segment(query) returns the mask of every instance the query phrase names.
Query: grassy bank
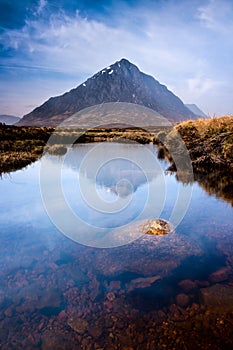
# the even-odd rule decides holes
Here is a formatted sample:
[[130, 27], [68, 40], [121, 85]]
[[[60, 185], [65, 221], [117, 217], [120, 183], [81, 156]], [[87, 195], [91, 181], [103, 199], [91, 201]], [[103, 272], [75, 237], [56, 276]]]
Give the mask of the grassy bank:
[[[177, 143], [177, 132], [182, 138], [188, 150], [192, 163], [193, 168], [195, 172], [206, 173], [217, 170], [220, 171], [233, 171], [233, 116], [217, 118], [192, 120], [180, 123], [172, 127], [156, 129], [150, 129], [150, 132], [137, 128], [126, 128], [123, 130], [117, 127], [105, 129], [100, 129], [88, 130], [85, 134], [82, 130], [72, 129], [62, 129], [56, 130], [51, 127], [22, 127], [8, 126], [0, 124], [0, 173], [7, 172], [19, 169], [38, 159], [43, 153], [44, 149], [53, 154], [64, 154], [66, 149], [61, 145], [73, 143], [75, 139], [77, 143], [84, 142], [96, 142], [121, 140], [123, 142], [133, 141], [145, 144], [151, 142], [159, 144], [159, 157], [167, 156], [172, 164], [173, 160], [168, 150], [172, 148], [174, 155], [179, 156], [180, 149]], [[55, 146], [47, 143], [53, 132]], [[175, 169], [174, 163], [172, 168]]]
[[28, 127], [22, 127], [8, 126], [0, 124], [0, 174], [20, 169], [35, 161], [43, 154], [43, 150], [46, 143], [53, 130], [52, 128]]
[[[42, 156], [44, 151], [54, 155], [62, 155], [66, 153], [66, 149], [64, 145], [68, 144], [79, 143], [99, 142], [108, 141], [112, 142], [121, 139], [121, 142], [127, 142], [132, 141], [145, 144], [146, 143], [153, 142], [153, 135], [144, 130], [136, 128], [128, 128], [122, 129], [118, 127], [103, 129], [86, 130], [88, 131], [69, 128], [71, 129], [56, 129], [52, 127], [19, 127], [0, 124], [0, 174], [20, 169], [35, 161]], [[52, 134], [53, 134], [52, 140], [48, 140]]]
[[175, 126], [176, 129], [180, 134], [185, 143], [191, 158], [194, 170], [205, 170], [208, 172], [211, 170], [224, 170], [228, 169], [233, 171], [233, 116], [229, 117], [225, 117], [209, 119], [200, 119], [193, 121], [189, 121], [181, 123]]
[[160, 152], [166, 154], [172, 164], [173, 161], [171, 155], [166, 151], [171, 149], [173, 154], [176, 156], [181, 152], [177, 138], [177, 134], [180, 135], [186, 146], [192, 162], [193, 171], [201, 173], [208, 173], [212, 171], [233, 171], [233, 116], [229, 117], [225, 117], [193, 120], [186, 121], [178, 124], [169, 130], [160, 131], [158, 134], [160, 140], [156, 140], [160, 146]]
[[[53, 154], [60, 155], [65, 153], [65, 148], [60, 144], [64, 143], [68, 143], [73, 136], [73, 131], [67, 130], [61, 130], [56, 133], [56, 140], [60, 145], [47, 145], [50, 136], [55, 132], [55, 128], [51, 127], [19, 127], [0, 124], [0, 174], [20, 169], [26, 166], [40, 158], [45, 150]], [[76, 137], [80, 134], [76, 131]]]

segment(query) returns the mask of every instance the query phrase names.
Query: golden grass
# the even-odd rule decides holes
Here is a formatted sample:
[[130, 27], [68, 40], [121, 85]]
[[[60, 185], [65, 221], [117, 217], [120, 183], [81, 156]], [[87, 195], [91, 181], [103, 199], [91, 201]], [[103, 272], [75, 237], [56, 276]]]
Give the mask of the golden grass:
[[180, 123], [175, 126], [175, 128], [180, 134], [185, 143], [195, 168], [195, 166], [205, 167], [210, 170], [215, 168], [219, 170], [225, 168], [233, 171], [233, 116], [223, 116], [223, 117], [204, 119], [191, 120]]
[[201, 136], [209, 136], [227, 132], [232, 132], [233, 130], [233, 115], [231, 116], [227, 116], [211, 118], [204, 119], [190, 120], [182, 122], [176, 125], [175, 128], [180, 131], [180, 128], [187, 129], [194, 127], [196, 128], [200, 135]]
[[43, 149], [52, 133], [54, 133], [54, 142], [60, 146], [55, 146], [50, 143], [51, 153], [61, 153], [66, 151], [62, 147], [63, 144], [68, 144], [77, 140], [76, 142], [91, 142], [112, 141], [121, 140], [126, 142], [130, 140], [139, 143], [146, 143], [153, 142], [159, 144], [160, 148], [159, 153], [160, 158], [166, 156], [172, 163], [172, 158], [164, 145], [172, 146], [178, 154], [181, 150], [176, 136], [178, 132], [184, 141], [189, 152], [193, 167], [195, 171], [207, 171], [226, 169], [233, 170], [233, 116], [224, 116], [224, 117], [204, 119], [191, 120], [179, 123], [173, 127], [160, 127], [149, 131], [136, 128], [135, 129], [127, 128], [123, 130], [120, 128], [101, 129], [89, 130], [83, 134], [81, 130], [75, 129], [55, 129], [51, 127], [21, 127], [0, 125], [0, 173], [17, 169], [26, 165], [39, 158], [43, 154]]

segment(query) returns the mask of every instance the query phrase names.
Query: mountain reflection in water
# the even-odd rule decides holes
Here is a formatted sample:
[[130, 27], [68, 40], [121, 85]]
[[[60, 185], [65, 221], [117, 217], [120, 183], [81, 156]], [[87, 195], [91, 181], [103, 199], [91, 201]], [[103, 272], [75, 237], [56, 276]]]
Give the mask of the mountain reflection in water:
[[[111, 249], [100, 249], [75, 243], [60, 233], [48, 218], [41, 199], [39, 177], [41, 160], [25, 169], [3, 176], [0, 182], [0, 224], [1, 228], [0, 261], [0, 350], [17, 349], [72, 349], [173, 349], [231, 349], [233, 345], [232, 329], [233, 319], [233, 244], [232, 177], [228, 174], [194, 175], [193, 190], [190, 204], [184, 217], [173, 233], [162, 236], [144, 235], [129, 244]], [[108, 144], [100, 168], [96, 158], [89, 153], [94, 145], [76, 145], [67, 155], [61, 157], [47, 156], [48, 165], [57, 171], [59, 163], [63, 167], [62, 184], [64, 193], [72, 209], [94, 224], [108, 224], [111, 229], [130, 231], [137, 221], [133, 221], [143, 208], [143, 203], [147, 197], [148, 186], [152, 186], [158, 204], [164, 195], [159, 193], [165, 183], [166, 188], [161, 217], [169, 218], [180, 188], [190, 187], [190, 176], [166, 172], [169, 164], [164, 161], [158, 161], [157, 168], [145, 159], [142, 167], [132, 161], [133, 154], [140, 152], [137, 145], [112, 146], [111, 151], [120, 157], [108, 162]], [[78, 186], [79, 176], [86, 181], [88, 191], [95, 189], [103, 199], [111, 204], [119, 196], [123, 201], [133, 197], [133, 202], [129, 209], [121, 211], [115, 218], [96, 214], [89, 208], [83, 207]], [[157, 149], [148, 144], [149, 150], [157, 163]], [[146, 214], [149, 218], [155, 212], [156, 200]], [[49, 185], [53, 186], [52, 177], [48, 172]], [[86, 158], [88, 167], [84, 166], [87, 153], [92, 158]]]

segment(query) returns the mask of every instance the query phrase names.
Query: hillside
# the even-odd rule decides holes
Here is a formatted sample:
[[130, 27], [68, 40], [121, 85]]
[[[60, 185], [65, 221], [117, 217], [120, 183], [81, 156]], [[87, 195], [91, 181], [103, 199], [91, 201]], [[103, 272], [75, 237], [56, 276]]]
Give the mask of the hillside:
[[57, 126], [68, 117], [88, 107], [110, 102], [126, 102], [141, 105], [149, 108], [173, 122], [191, 119], [197, 117], [183, 103], [183, 102], [163, 85], [162, 85], [152, 77], [140, 71], [136, 66], [124, 58], [110, 66], [101, 70], [76, 88], [60, 96], [51, 98], [42, 105], [38, 107], [28, 114], [27, 113], [17, 125]]
[[0, 115], [0, 123], [3, 123], [7, 125], [12, 125], [18, 122], [19, 120], [20, 122], [20, 118], [15, 116], [9, 115]]
[[208, 116], [195, 104], [185, 104], [186, 107], [192, 112], [200, 118], [207, 118]]

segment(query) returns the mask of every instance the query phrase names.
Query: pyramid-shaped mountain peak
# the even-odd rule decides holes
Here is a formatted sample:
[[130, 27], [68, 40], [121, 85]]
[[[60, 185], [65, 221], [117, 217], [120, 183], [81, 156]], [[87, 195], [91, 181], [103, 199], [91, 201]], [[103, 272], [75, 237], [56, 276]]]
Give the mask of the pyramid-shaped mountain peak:
[[134, 71], [138, 73], [140, 72], [137, 66], [133, 64], [129, 61], [126, 59], [124, 58], [119, 61], [118, 61], [111, 65], [104, 68], [100, 71], [95, 74], [92, 78], [95, 78], [100, 76], [105, 73], [106, 73], [106, 76], [114, 74], [119, 74], [123, 76], [125, 74], [130, 71]]
[[192, 118], [196, 116], [185, 106], [181, 100], [170, 91], [151, 76], [140, 71], [137, 66], [123, 57], [122, 59], [102, 69], [77, 87], [66, 93], [61, 96], [53, 97], [22, 118], [18, 125], [28, 125], [55, 126], [59, 124], [67, 118], [75, 113], [80, 111], [85, 108], [96, 105], [111, 102], [126, 102], [141, 105], [152, 109], [171, 121], [175, 122]]
[[135, 67], [137, 69], [138, 69], [136, 65], [132, 63], [128, 60], [125, 58], [120, 59], [122, 60], [116, 61], [113, 65], [112, 63], [112, 67], [117, 67], [121, 68], [126, 67], [124, 68]]

